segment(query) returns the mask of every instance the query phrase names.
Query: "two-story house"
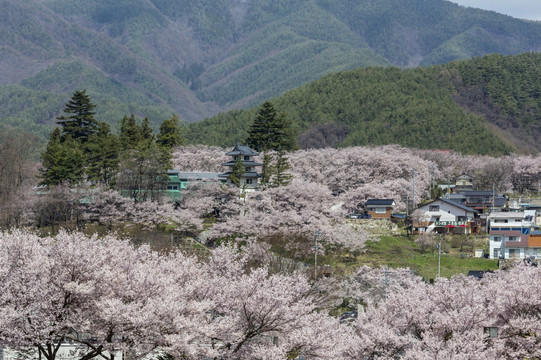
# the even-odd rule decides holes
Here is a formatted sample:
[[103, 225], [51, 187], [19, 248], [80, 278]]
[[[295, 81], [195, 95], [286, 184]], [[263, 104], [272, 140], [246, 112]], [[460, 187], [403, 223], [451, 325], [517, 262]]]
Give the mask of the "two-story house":
[[419, 228], [424, 228], [424, 230], [435, 230], [440, 232], [458, 227], [463, 229], [462, 233], [469, 233], [471, 228], [470, 223], [474, 218], [477, 211], [459, 203], [443, 198], [439, 198], [428, 203], [420, 207], [415, 212], [420, 215], [420, 219], [416, 219], [417, 223], [414, 222], [414, 227]]
[[529, 235], [534, 235], [533, 231], [535, 227], [535, 211], [525, 211], [521, 212], [493, 212], [488, 216], [490, 239], [490, 252], [489, 257], [492, 259], [504, 258], [502, 259], [517, 258], [524, 258], [530, 256], [537, 256], [541, 255], [541, 246], [536, 246], [535, 239]]

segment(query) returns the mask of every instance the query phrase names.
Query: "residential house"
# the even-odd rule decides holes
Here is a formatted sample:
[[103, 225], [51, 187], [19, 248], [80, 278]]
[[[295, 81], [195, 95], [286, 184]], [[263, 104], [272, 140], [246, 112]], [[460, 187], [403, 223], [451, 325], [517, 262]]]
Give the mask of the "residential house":
[[490, 251], [489, 258], [494, 259], [524, 258], [530, 256], [537, 257], [541, 255], [541, 237], [538, 237], [535, 228], [536, 215], [534, 210], [528, 210], [520, 212], [494, 212], [489, 215]]
[[452, 232], [471, 233], [471, 223], [478, 211], [461, 204], [448, 199], [440, 198], [428, 203], [420, 207], [415, 211], [419, 216], [414, 222], [413, 226], [420, 231]]
[[390, 219], [392, 215], [394, 208], [397, 205], [393, 199], [368, 199], [365, 203], [365, 209], [372, 219]]
[[249, 146], [237, 144], [232, 151], [225, 154], [231, 157], [231, 160], [221, 165], [228, 167], [228, 172], [218, 175], [222, 178], [226, 179], [228, 183], [232, 184], [232, 176], [234, 167], [239, 161], [244, 171], [238, 176], [239, 187], [244, 190], [252, 191], [258, 188], [258, 180], [261, 176], [257, 171], [257, 167], [262, 166], [262, 164], [255, 161], [254, 157], [260, 155], [253, 151]]
[[463, 191], [462, 193], [464, 196], [463, 204], [466, 206], [478, 211], [480, 213], [489, 213], [495, 211], [500, 211], [507, 207], [508, 199], [503, 195], [495, 193], [490, 190], [483, 190], [479, 191]]

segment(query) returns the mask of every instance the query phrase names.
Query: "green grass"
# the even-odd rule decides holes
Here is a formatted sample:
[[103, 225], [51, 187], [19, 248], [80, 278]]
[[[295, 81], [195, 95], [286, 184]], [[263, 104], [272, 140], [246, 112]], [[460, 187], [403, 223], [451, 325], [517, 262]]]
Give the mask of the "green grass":
[[[364, 253], [356, 257], [355, 265], [360, 266], [366, 265], [373, 267], [385, 266], [394, 267], [408, 267], [417, 272], [417, 274], [427, 279], [436, 278], [438, 270], [438, 256], [437, 251], [425, 253], [421, 252], [413, 241], [414, 237], [382, 237], [379, 242], [369, 242]], [[450, 277], [457, 274], [466, 274], [471, 270], [493, 270], [497, 269], [497, 260], [490, 260], [482, 258], [477, 258], [465, 256], [454, 248], [449, 251], [441, 254], [441, 264], [440, 268], [442, 277]]]

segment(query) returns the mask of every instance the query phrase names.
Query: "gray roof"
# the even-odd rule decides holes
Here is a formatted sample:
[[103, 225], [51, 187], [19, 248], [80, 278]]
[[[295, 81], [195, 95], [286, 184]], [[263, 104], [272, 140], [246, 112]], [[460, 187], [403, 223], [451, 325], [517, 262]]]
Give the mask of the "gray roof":
[[[246, 172], [242, 174], [242, 177], [247, 178], [258, 178], [262, 177], [262, 175], [256, 172]], [[229, 176], [232, 172], [233, 171], [228, 171], [228, 172], [220, 174], [219, 173], [219, 177], [229, 177]]]
[[395, 204], [394, 199], [368, 199], [365, 204], [366, 206], [377, 205], [384, 205], [391, 206]]
[[438, 199], [433, 201], [429, 203], [429, 204], [435, 201], [440, 200], [446, 203], [467, 211], [477, 213], [477, 210], [471, 208], [459, 203], [455, 201], [442, 198], [440, 198]]
[[[242, 166], [262, 166], [263, 164], [253, 161], [242, 161]], [[229, 161], [221, 164], [223, 165], [221, 166], [233, 166], [235, 165], [235, 161]]]
[[[473, 190], [471, 191], [463, 191], [463, 194], [466, 196], [491, 196], [494, 194], [492, 190]], [[498, 194], [495, 195], [498, 196]]]
[[232, 151], [226, 153], [226, 155], [231, 156], [241, 155], [254, 156], [258, 156], [259, 154], [253, 151], [249, 146], [245, 145], [241, 145], [237, 144]]
[[168, 176], [169, 175], [175, 175], [181, 180], [219, 180], [219, 173], [207, 172], [182, 172], [178, 169], [172, 169], [167, 171]]

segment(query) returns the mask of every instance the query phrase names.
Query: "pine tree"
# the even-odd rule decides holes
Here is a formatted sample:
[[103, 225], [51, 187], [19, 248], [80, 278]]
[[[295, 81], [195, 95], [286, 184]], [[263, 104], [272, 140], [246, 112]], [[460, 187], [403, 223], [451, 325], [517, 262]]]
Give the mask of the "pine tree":
[[291, 182], [292, 176], [291, 174], [287, 172], [290, 168], [289, 160], [285, 155], [285, 150], [279, 151], [277, 156], [276, 163], [274, 166], [273, 178], [272, 183], [272, 187], [285, 186]]
[[110, 127], [105, 123], [100, 123], [100, 127], [97, 134], [93, 135], [89, 140], [86, 147], [86, 172], [88, 180], [95, 183], [100, 183], [106, 185], [114, 185], [115, 177], [118, 170], [120, 143], [118, 137], [110, 133]]
[[183, 144], [180, 128], [178, 125], [178, 116], [175, 114], [172, 118], [164, 121], [163, 122], [160, 127], [160, 132], [157, 137], [157, 144], [162, 147], [166, 147], [171, 149], [175, 147]]
[[256, 119], [248, 131], [249, 136], [246, 141], [247, 145], [259, 152], [273, 150], [278, 151], [285, 150], [289, 151], [297, 148], [291, 120], [284, 114], [277, 115], [273, 105], [269, 102], [263, 103]]
[[59, 128], [55, 128], [51, 135], [45, 151], [41, 156], [42, 162], [42, 167], [40, 170], [40, 177], [42, 180], [40, 184], [49, 186], [64, 183], [76, 184], [82, 181], [84, 176], [84, 155], [79, 143], [73, 139], [69, 135], [62, 141]]
[[241, 186], [241, 178], [245, 171], [242, 161], [240, 157], [238, 157], [235, 161], [233, 166], [232, 167], [231, 172], [229, 176], [229, 179], [231, 183], [239, 187]]
[[119, 136], [121, 145], [123, 149], [131, 149], [135, 148], [138, 143], [142, 140], [142, 129], [138, 125], [133, 112], [130, 117], [125, 116], [121, 119], [120, 126], [120, 132]]
[[57, 123], [62, 126], [62, 140], [69, 136], [73, 139], [81, 143], [85, 143], [91, 135], [97, 132], [98, 126], [98, 122], [93, 118], [95, 105], [91, 103], [90, 97], [86, 94], [86, 90], [81, 91], [76, 91], [72, 96], [69, 102], [65, 104], [63, 112], [70, 115], [64, 115], [57, 117]]
[[273, 105], [269, 102], [263, 103], [256, 119], [248, 131], [249, 136], [246, 141], [247, 145], [254, 150], [259, 152], [270, 150], [270, 131], [271, 125], [276, 119], [276, 112]]
[[145, 117], [142, 123], [141, 128], [141, 136], [143, 140], [154, 140], [153, 130], [152, 129], [149, 124], [149, 121], [147, 117]]

